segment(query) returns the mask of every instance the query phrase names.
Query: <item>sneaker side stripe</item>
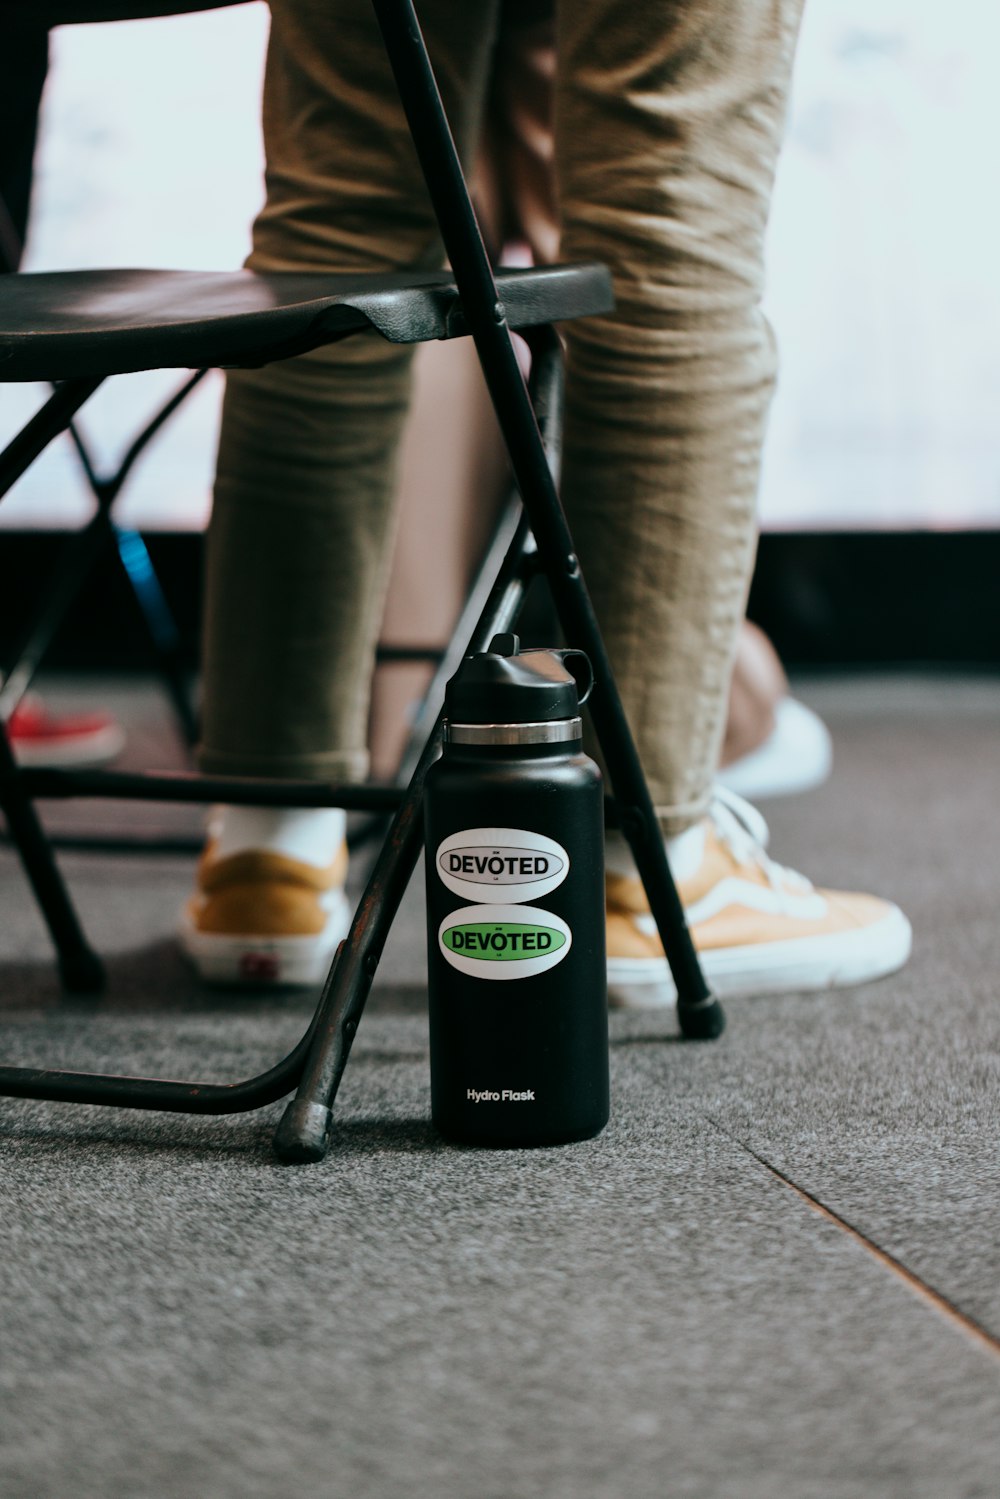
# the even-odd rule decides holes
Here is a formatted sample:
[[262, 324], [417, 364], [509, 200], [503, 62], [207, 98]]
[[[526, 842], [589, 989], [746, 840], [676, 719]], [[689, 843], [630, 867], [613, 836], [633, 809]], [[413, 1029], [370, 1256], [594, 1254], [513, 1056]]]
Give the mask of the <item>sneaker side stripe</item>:
[[705, 922], [730, 907], [737, 906], [769, 915], [784, 916], [805, 921], [822, 920], [828, 913], [828, 903], [821, 893], [813, 889], [801, 894], [783, 889], [760, 885], [730, 876], [720, 881], [700, 900], [686, 908], [687, 922], [692, 926]]

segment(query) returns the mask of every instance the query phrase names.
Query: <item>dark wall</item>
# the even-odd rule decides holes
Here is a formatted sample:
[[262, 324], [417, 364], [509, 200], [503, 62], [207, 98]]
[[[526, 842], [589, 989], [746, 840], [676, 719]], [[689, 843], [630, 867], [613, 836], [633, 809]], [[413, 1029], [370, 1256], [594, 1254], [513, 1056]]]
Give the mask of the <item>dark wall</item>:
[[965, 664], [978, 667], [1000, 667], [1000, 532], [930, 532], [773, 534], [762, 538], [748, 612], [770, 635], [784, 660], [792, 667], [934, 663]]
[[[1000, 668], [1000, 530], [980, 533], [889, 533], [775, 534], [762, 536], [749, 613], [769, 632], [785, 662], [793, 669], [952, 663], [984, 669]], [[148, 662], [146, 631], [116, 559], [106, 554], [87, 578], [53, 641], [45, 663], [59, 669], [141, 670]], [[46, 586], [74, 544], [61, 534], [0, 532], [0, 665], [8, 666], [30, 614], [40, 607]], [[184, 653], [192, 666], [196, 663], [200, 621], [202, 537], [188, 534], [148, 535], [149, 551], [177, 621]]]

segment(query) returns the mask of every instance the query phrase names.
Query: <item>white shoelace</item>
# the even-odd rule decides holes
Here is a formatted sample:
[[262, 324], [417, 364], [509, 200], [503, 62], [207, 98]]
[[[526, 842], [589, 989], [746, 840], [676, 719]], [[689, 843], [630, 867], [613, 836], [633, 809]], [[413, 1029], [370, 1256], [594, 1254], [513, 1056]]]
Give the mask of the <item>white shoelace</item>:
[[766, 820], [758, 810], [737, 794], [716, 783], [713, 789], [713, 800], [709, 810], [709, 816], [719, 839], [729, 850], [738, 864], [758, 867], [766, 876], [771, 887], [777, 890], [786, 889], [812, 890], [812, 884], [805, 876], [772, 860], [765, 851], [770, 837]]

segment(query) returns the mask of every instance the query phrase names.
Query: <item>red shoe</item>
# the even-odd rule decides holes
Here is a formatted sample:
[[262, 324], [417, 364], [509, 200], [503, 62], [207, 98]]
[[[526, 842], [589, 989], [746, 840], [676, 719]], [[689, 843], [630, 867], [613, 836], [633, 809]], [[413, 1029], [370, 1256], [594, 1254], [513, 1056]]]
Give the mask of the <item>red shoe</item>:
[[6, 731], [16, 760], [23, 766], [65, 768], [91, 767], [105, 763], [119, 754], [125, 743], [125, 734], [121, 727], [110, 715], [100, 712], [50, 713], [38, 697], [29, 693], [20, 702], [7, 722]]

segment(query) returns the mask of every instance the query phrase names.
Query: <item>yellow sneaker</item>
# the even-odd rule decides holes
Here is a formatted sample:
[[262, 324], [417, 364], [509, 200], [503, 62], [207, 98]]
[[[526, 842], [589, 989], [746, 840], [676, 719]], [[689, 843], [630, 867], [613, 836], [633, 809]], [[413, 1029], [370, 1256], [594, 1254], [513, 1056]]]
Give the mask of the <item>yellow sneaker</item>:
[[[897, 906], [873, 896], [817, 889], [801, 875], [774, 862], [766, 853], [767, 825], [758, 812], [733, 793], [718, 789], [709, 815], [672, 844], [668, 852], [680, 896], [708, 984], [721, 998], [793, 991], [816, 991], [863, 983], [896, 971], [907, 961], [911, 947], [911, 927]], [[676, 1003], [676, 992], [640, 879], [609, 869], [607, 880], [607, 936], [609, 1003], [616, 1007], [649, 1008]]]
[[265, 846], [232, 848], [233, 840], [217, 833], [211, 837], [199, 862], [195, 892], [181, 911], [179, 943], [207, 983], [253, 986], [312, 985], [321, 983], [350, 924], [351, 909], [344, 891], [348, 864], [347, 846], [341, 835], [330, 858], [299, 840], [275, 837], [260, 840]]

